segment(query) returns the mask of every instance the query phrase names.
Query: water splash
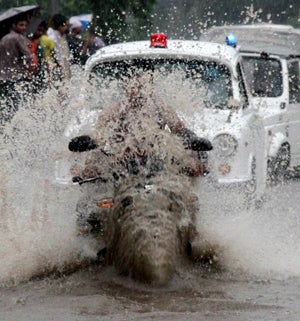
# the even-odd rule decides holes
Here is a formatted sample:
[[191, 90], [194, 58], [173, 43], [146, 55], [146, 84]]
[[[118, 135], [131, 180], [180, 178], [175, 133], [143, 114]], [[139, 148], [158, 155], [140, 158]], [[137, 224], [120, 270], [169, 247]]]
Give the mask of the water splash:
[[265, 203], [259, 208], [254, 208], [246, 210], [237, 205], [242, 204], [242, 194], [230, 195], [219, 190], [217, 191], [218, 197], [213, 193], [201, 193], [202, 197], [201, 229], [204, 229], [206, 235], [211, 242], [216, 244], [220, 252], [220, 258], [225, 268], [234, 273], [240, 272], [260, 278], [281, 279], [300, 276], [300, 245], [300, 235], [299, 230], [300, 222], [297, 207], [297, 199], [291, 195], [300, 189], [298, 181], [292, 181], [275, 187], [269, 188], [267, 194]]
[[52, 89], [41, 97], [37, 97], [31, 105], [19, 110], [10, 123], [6, 124], [0, 143], [1, 166], [0, 171], [1, 184], [0, 191], [0, 216], [1, 244], [0, 283], [15, 282], [26, 280], [35, 275], [55, 269], [62, 270], [67, 263], [80, 261], [84, 256], [84, 244], [76, 237], [75, 220], [75, 210], [77, 190], [73, 187], [54, 185], [54, 161], [57, 155], [68, 158], [67, 139], [64, 134], [65, 127], [70, 121], [72, 115], [78, 111], [76, 104], [68, 105], [69, 97], [73, 95], [76, 87], [72, 84], [68, 84], [63, 90]]
[[[66, 129], [71, 122], [79, 122], [75, 115], [84, 110], [92, 112], [97, 104], [107, 108], [115, 97], [114, 89], [106, 89], [102, 97], [95, 94], [95, 89], [87, 83], [84, 87], [80, 75], [63, 88], [51, 90], [35, 100], [32, 105], [20, 110], [6, 127], [0, 142], [0, 157], [1, 161], [0, 174], [1, 181], [0, 190], [0, 283], [25, 281], [35, 275], [55, 269], [62, 270], [69, 264], [76, 264], [84, 258], [95, 254], [91, 248], [88, 240], [83, 240], [77, 237], [75, 224], [76, 218], [75, 207], [80, 191], [75, 187], [65, 185], [59, 187], [52, 181], [56, 156], [69, 160], [70, 154], [66, 147], [69, 139]], [[299, 189], [297, 182], [270, 190], [268, 201], [260, 210], [242, 211], [238, 205], [241, 200], [238, 194], [232, 200], [226, 196], [222, 199], [220, 192], [213, 190], [207, 191], [205, 178], [201, 180], [196, 189], [200, 196], [201, 205], [198, 220], [203, 233], [222, 250], [221, 255], [224, 266], [234, 273], [241, 270], [250, 274], [274, 277], [286, 277], [299, 276], [300, 266], [299, 230], [300, 224], [297, 209], [297, 200], [292, 192]], [[178, 111], [184, 113], [197, 107], [196, 98], [183, 86], [176, 85], [162, 86], [164, 93], [163, 97], [171, 101], [171, 105]], [[280, 202], [275, 196], [280, 195]]]

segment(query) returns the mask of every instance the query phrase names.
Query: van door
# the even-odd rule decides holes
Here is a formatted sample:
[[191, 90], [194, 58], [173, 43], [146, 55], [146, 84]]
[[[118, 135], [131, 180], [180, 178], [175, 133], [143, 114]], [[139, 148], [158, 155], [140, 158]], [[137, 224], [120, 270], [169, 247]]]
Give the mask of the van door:
[[277, 115], [283, 112], [287, 106], [288, 100], [288, 92], [284, 83], [284, 75], [286, 71], [286, 67], [279, 58], [249, 53], [250, 54], [243, 54], [243, 69], [247, 86], [254, 108], [259, 110], [263, 107], [266, 115], [271, 116], [270, 114], [275, 114]]
[[265, 145], [266, 158], [273, 155], [269, 155], [270, 146], [278, 132], [284, 136], [287, 136], [288, 124], [287, 111], [289, 98], [286, 60], [280, 58], [276, 56], [271, 56], [260, 54], [245, 53], [243, 56], [243, 66], [248, 92], [249, 90], [249, 100], [253, 109], [255, 109], [262, 120], [265, 134], [264, 141], [260, 141]]
[[295, 166], [300, 164], [300, 79], [299, 58], [293, 59], [287, 61], [288, 72], [289, 92], [289, 104], [287, 114], [288, 112], [289, 126], [289, 138], [291, 153], [291, 165]]

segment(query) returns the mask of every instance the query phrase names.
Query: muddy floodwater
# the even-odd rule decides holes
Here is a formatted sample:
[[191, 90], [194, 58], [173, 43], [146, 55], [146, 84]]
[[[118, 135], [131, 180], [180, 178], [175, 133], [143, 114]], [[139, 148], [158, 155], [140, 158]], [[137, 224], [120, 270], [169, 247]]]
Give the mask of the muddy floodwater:
[[[77, 267], [74, 253], [84, 250], [76, 243], [76, 239], [72, 234], [64, 235], [70, 229], [60, 230], [62, 226], [57, 226], [55, 233], [49, 229], [45, 244], [39, 232], [29, 234], [32, 240], [27, 240], [25, 235], [18, 235], [19, 242], [10, 235], [11, 239], [6, 242], [2, 239], [1, 274], [3, 285], [0, 289], [0, 301], [1, 321], [28, 321], [121, 320], [288, 320], [297, 321], [300, 317], [299, 213], [298, 197], [300, 190], [300, 181], [294, 180], [281, 186], [272, 188], [268, 201], [259, 211], [249, 213], [242, 218], [230, 213], [218, 213], [223, 220], [218, 220], [212, 212], [212, 223], [207, 226], [208, 234], [215, 230], [217, 240], [224, 248], [224, 266], [219, 269], [206, 269], [196, 264], [188, 264], [179, 268], [174, 279], [168, 287], [155, 288], [138, 284], [118, 275], [113, 268], [99, 264]], [[54, 266], [62, 267], [64, 262], [68, 264], [67, 273], [49, 272], [51, 260]], [[35, 237], [40, 238], [41, 244], [37, 245]], [[43, 273], [38, 277], [30, 278], [36, 273]], [[53, 249], [46, 244], [51, 241]], [[22, 242], [28, 245], [22, 249]], [[54, 241], [51, 237], [62, 238]], [[15, 279], [15, 285], [10, 282]]]
[[219, 266], [207, 268], [191, 262], [179, 265], [175, 277], [168, 286], [156, 288], [139, 284], [117, 274], [113, 268], [102, 264], [86, 264], [96, 254], [90, 240], [79, 237], [76, 232], [76, 202], [81, 193], [77, 186], [57, 185], [53, 177], [57, 161], [71, 157], [66, 147], [69, 139], [65, 134], [65, 128], [74, 114], [88, 103], [82, 104], [75, 85], [73, 96], [77, 95], [77, 102], [69, 106], [62, 103], [67, 97], [51, 94], [35, 102], [34, 108], [21, 110], [14, 118], [1, 137], [0, 148], [1, 167], [0, 172], [1, 183], [0, 190], [0, 321], [52, 321], [127, 320], [237, 320], [300, 321], [300, 221], [299, 208], [300, 180], [291, 179], [282, 184], [269, 188], [264, 202], [261, 207], [245, 210], [239, 206], [239, 195], [229, 199], [219, 191], [206, 189], [206, 178], [201, 178], [196, 189], [199, 194], [200, 209], [198, 214], [199, 224], [206, 237], [215, 244], [219, 255]]
[[[300, 314], [300, 295], [299, 260], [297, 249], [299, 245], [295, 244], [295, 260], [285, 257], [292, 248], [276, 248], [280, 242], [273, 244], [274, 248], [264, 248], [264, 243], [259, 249], [248, 238], [241, 247], [244, 252], [242, 256], [252, 255], [251, 251], [259, 253], [265, 257], [254, 256], [247, 258], [240, 257], [241, 264], [246, 264], [243, 260], [250, 262], [248, 272], [242, 271], [240, 267], [235, 270], [238, 258], [232, 257], [232, 266], [222, 271], [210, 271], [196, 265], [190, 264], [179, 269], [175, 278], [169, 286], [161, 288], [154, 288], [140, 285], [118, 275], [112, 268], [99, 265], [91, 265], [64, 275], [51, 274], [14, 285], [7, 286], [0, 288], [0, 302], [1, 320], [6, 321], [20, 320], [24, 321], [73, 320], [248, 320], [299, 320]], [[22, 261], [9, 272], [13, 274], [22, 268]], [[294, 189], [299, 192], [300, 184], [295, 182], [290, 188]], [[258, 235], [262, 241], [268, 236]], [[242, 238], [235, 241], [242, 242]]]
[[13, 287], [0, 290], [0, 298], [1, 320], [6, 321], [20, 320], [24, 321], [73, 320], [256, 320], [299, 320], [300, 311], [299, 302], [299, 280], [295, 279], [283, 280], [261, 279], [223, 273], [219, 274], [204, 274], [196, 269], [192, 268], [176, 278], [171, 285], [165, 288], [157, 289], [149, 288], [135, 284], [116, 276], [110, 269], [91, 267], [68, 276], [56, 278], [52, 277], [35, 280]]

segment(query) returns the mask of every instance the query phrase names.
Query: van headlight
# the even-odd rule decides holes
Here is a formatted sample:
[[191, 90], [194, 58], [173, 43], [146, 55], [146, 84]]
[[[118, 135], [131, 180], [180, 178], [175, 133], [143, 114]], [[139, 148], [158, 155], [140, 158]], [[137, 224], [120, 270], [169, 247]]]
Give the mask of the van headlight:
[[228, 157], [233, 155], [236, 152], [238, 144], [236, 139], [232, 136], [228, 134], [220, 134], [213, 139], [213, 147], [218, 156], [224, 157]]

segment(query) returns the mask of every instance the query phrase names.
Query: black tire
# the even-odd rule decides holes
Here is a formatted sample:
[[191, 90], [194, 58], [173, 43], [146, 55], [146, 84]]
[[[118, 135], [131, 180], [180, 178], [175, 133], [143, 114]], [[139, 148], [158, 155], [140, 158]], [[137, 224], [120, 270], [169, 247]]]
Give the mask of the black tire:
[[268, 174], [270, 182], [277, 182], [285, 178], [287, 174], [289, 166], [290, 166], [290, 145], [288, 144], [283, 144], [279, 149], [275, 157], [269, 160], [268, 165]]
[[257, 173], [256, 164], [257, 166], [256, 158], [253, 158], [251, 166], [252, 179], [246, 184], [246, 200], [245, 198], [246, 209], [251, 210], [256, 210], [260, 209], [263, 205], [265, 201], [265, 192], [264, 190], [262, 194], [258, 195], [259, 191], [257, 177]]
[[252, 178], [245, 186], [246, 193], [248, 196], [252, 195], [250, 196], [254, 195], [257, 189], [256, 171], [256, 158], [253, 158], [251, 165], [251, 170]]

